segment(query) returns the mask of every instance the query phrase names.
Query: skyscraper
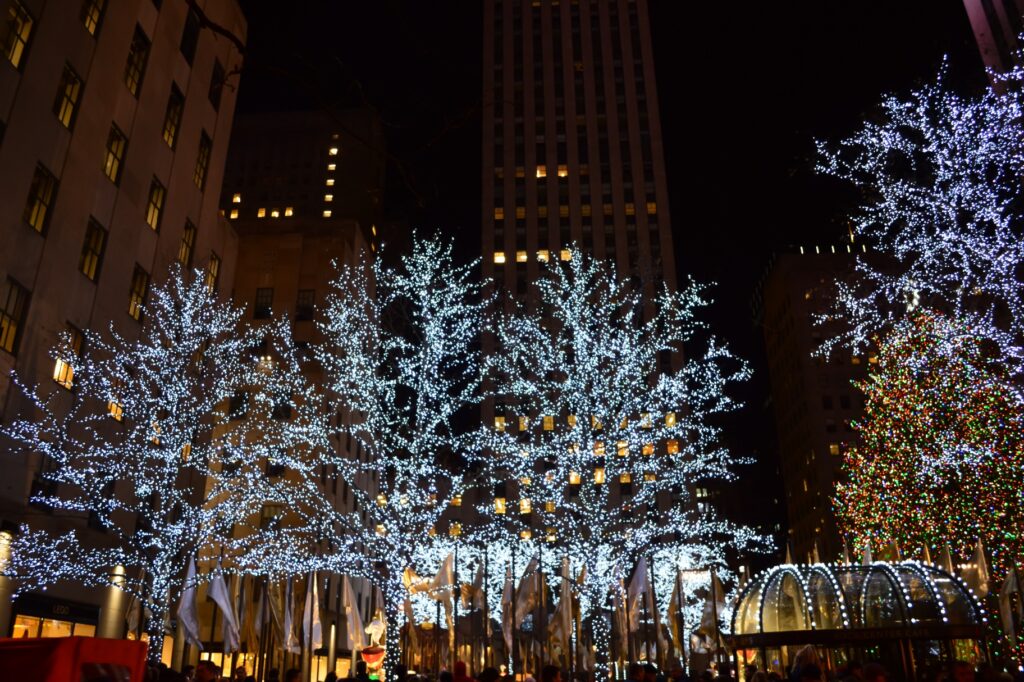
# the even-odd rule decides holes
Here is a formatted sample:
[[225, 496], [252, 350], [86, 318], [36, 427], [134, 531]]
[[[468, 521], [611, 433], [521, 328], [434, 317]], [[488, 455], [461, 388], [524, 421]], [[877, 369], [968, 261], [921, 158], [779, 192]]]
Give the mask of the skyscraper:
[[525, 294], [527, 283], [536, 277], [542, 260], [570, 257], [567, 248], [573, 243], [597, 256], [613, 259], [620, 275], [638, 278], [650, 292], [660, 280], [674, 288], [676, 277], [648, 13], [646, 0], [486, 0], [484, 7], [482, 222], [483, 274], [514, 293]]
[[[230, 132], [247, 23], [236, 0], [212, 0], [190, 9], [189, 3], [145, 0], [55, 2], [8, 0], [0, 11], [0, 396], [3, 419], [32, 415], [33, 405], [11, 384], [11, 369], [27, 385], [57, 393], [60, 405], [74, 401], [75, 376], [69, 366], [48, 353], [65, 330], [80, 346], [84, 329], [104, 333], [111, 325], [127, 339], [138, 335], [150, 283], [164, 278], [171, 262], [204, 269], [212, 287], [226, 292], [234, 273], [235, 233], [219, 214], [220, 183]], [[70, 635], [124, 637], [127, 599], [119, 590], [56, 585], [44, 593], [25, 594], [11, 606], [8, 586], [0, 580], [0, 636], [28, 637]], [[54, 531], [74, 530], [100, 545], [111, 538], [89, 524], [85, 514], [58, 514], [27, 502], [32, 491], [49, 491], [52, 484], [40, 475], [47, 463], [39, 456], [17, 458], [4, 452], [4, 478], [0, 488], [0, 523], [7, 532], [24, 522]]]

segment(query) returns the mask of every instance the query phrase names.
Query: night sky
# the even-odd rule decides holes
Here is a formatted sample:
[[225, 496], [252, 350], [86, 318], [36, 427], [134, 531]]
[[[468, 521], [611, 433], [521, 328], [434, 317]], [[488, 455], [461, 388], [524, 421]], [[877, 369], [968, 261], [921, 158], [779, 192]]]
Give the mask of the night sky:
[[[950, 56], [952, 83], [971, 91], [984, 86], [983, 69], [961, 0], [785, 0], [779, 3], [649, 0], [676, 252], [681, 273], [718, 284], [710, 317], [713, 328], [754, 365], [756, 378], [741, 396], [750, 406], [734, 420], [747, 428], [729, 429], [733, 447], [741, 453], [772, 452], [774, 439], [764, 406], [767, 391], [761, 338], [752, 323], [750, 301], [772, 253], [793, 244], [830, 244], [845, 232], [844, 215], [855, 195], [813, 171], [813, 139], [835, 139], [852, 131], [886, 92], [903, 91], [935, 75], [945, 54]], [[315, 0], [289, 4], [242, 1], [249, 21], [249, 47], [240, 87], [239, 112], [371, 105], [383, 118], [392, 162], [384, 195], [387, 214], [456, 235], [466, 258], [479, 257], [481, 58], [481, 5], [473, 0], [383, 0], [369, 2]], [[766, 454], [761, 465], [773, 469], [773, 458]]]

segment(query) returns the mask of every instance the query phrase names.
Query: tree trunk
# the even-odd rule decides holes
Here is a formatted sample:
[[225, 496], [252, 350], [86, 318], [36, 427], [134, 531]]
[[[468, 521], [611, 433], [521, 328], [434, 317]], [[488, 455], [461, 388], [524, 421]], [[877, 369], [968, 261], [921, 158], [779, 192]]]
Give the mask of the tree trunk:
[[[145, 631], [148, 637], [147, 664], [153, 666], [158, 665], [161, 661], [165, 635], [164, 630], [164, 621], [163, 614], [152, 613], [148, 618], [145, 618]], [[146, 612], [143, 607], [143, 614]]]
[[387, 682], [397, 682], [397, 667], [401, 662], [401, 633], [400, 629], [401, 603], [390, 594], [385, 595], [384, 613], [386, 624], [385, 642], [386, 646], [384, 663]]
[[591, 619], [592, 642], [596, 649], [594, 677], [595, 682], [608, 682], [610, 675], [612, 657], [611, 646], [611, 631], [609, 613], [603, 608], [599, 608]]

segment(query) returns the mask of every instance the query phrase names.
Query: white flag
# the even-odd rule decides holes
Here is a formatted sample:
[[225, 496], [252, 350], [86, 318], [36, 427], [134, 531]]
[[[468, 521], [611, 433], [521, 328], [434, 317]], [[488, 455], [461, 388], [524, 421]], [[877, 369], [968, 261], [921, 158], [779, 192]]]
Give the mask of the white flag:
[[238, 624], [231, 594], [224, 580], [219, 561], [209, 585], [208, 592], [210, 598], [217, 604], [223, 614], [222, 627], [224, 647], [225, 652], [231, 652], [238, 651], [240, 645]]
[[870, 566], [873, 562], [873, 560], [870, 543], [866, 543], [862, 556], [862, 565], [866, 566]]
[[540, 574], [537, 559], [531, 559], [522, 576], [516, 595], [516, 603], [515, 608], [516, 622], [521, 624], [537, 605], [540, 594], [540, 587], [539, 582]]
[[411, 651], [415, 651], [419, 648], [418, 633], [415, 618], [412, 608], [411, 600], [407, 598], [404, 602], [404, 607], [409, 636]]
[[510, 566], [506, 566], [506, 578], [501, 600], [502, 612], [502, 629], [506, 648], [511, 656], [513, 649], [513, 616], [514, 608], [512, 603], [513, 585], [513, 579]]
[[308, 579], [303, 614], [302, 625], [304, 644], [314, 650], [322, 647], [322, 630], [318, 592], [318, 583], [315, 572], [312, 572]]
[[722, 616], [726, 605], [725, 602], [724, 589], [716, 574], [711, 572], [711, 584], [703, 612], [700, 626], [697, 631], [716, 642], [719, 629], [719, 625], [716, 619]]
[[1011, 568], [1005, 580], [999, 595], [999, 609], [1004, 631], [1008, 641], [1012, 642], [1016, 641], [1013, 610], [1011, 604], [1011, 594], [1018, 593], [1017, 605], [1017, 619], [1024, 618], [1024, 602], [1020, 599], [1023, 597], [1020, 582], [1015, 568]]
[[200, 638], [199, 627], [196, 610], [196, 572], [194, 558], [190, 557], [184, 583], [184, 588], [179, 601], [177, 612], [178, 620], [182, 627], [187, 642], [201, 650], [203, 649]]
[[294, 621], [295, 607], [293, 580], [289, 579], [286, 583], [285, 590], [284, 620], [283, 624], [284, 636], [283, 649], [288, 652], [297, 654], [302, 652], [295, 631]]
[[962, 578], [972, 589], [979, 598], [984, 598], [989, 592], [989, 578], [988, 569], [983, 547], [980, 538], [975, 549], [972, 565], [963, 571]]
[[348, 647], [353, 653], [364, 648], [364, 629], [358, 603], [355, 597], [351, 582], [347, 575], [343, 579], [343, 603], [347, 618], [347, 635]]
[[635, 569], [633, 577], [630, 582], [628, 590], [628, 628], [630, 632], [635, 632], [639, 630], [640, 624], [640, 611], [642, 606], [642, 602], [648, 590], [647, 562], [645, 557], [642, 556]]

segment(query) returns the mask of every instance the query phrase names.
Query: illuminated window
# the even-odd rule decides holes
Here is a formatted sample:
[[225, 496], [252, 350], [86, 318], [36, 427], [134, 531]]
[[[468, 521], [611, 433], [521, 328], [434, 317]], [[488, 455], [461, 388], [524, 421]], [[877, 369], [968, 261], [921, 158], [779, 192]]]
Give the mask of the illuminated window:
[[193, 177], [194, 183], [199, 190], [204, 190], [207, 177], [212, 149], [212, 141], [204, 129], [201, 133], [195, 168]]
[[808, 484], [807, 479], [803, 479], [802, 482], [802, 487], [804, 492], [808, 492]]
[[552, 513], [556, 511], [556, 506], [554, 501], [544, 501], [544, 511], [548, 513]]
[[593, 444], [592, 451], [593, 449], [593, 455], [597, 457], [603, 457], [605, 454], [605, 447], [603, 441], [598, 441]]
[[220, 61], [215, 59], [211, 73], [210, 84], [208, 92], [208, 99], [216, 112], [218, 111], [222, 94], [226, 80], [226, 74], [223, 66]]
[[117, 126], [112, 124], [106, 145], [106, 150], [104, 164], [104, 173], [115, 185], [119, 184], [127, 142], [127, 138]]
[[569, 473], [569, 485], [579, 485], [581, 482], [581, 476], [579, 472], [571, 471]]
[[503, 207], [494, 207], [494, 220], [504, 220], [504, 214]]
[[141, 320], [144, 306], [148, 291], [149, 275], [142, 267], [137, 264], [134, 270], [131, 283], [128, 312], [131, 317], [136, 320]]
[[373, 236], [376, 237], [377, 235], [377, 229], [375, 225], [371, 225], [371, 231]]
[[90, 218], [88, 224], [80, 258], [80, 271], [92, 281], [96, 281], [101, 267], [106, 244], [107, 232], [94, 218]]
[[642, 447], [642, 454], [648, 456], [654, 454], [654, 443], [645, 443]]
[[61, 124], [70, 131], [73, 125], [82, 88], [82, 80], [69, 64], [65, 64], [54, 105], [54, 112]]
[[592, 429], [597, 430], [601, 430], [603, 427], [603, 425], [599, 418], [594, 415], [592, 415], [590, 420]]
[[656, 202], [646, 202], [646, 209], [647, 213], [652, 215], [657, 213], [657, 206]]
[[559, 205], [559, 217], [568, 217], [569, 213], [569, 209], [568, 205]]
[[568, 177], [568, 172], [567, 165], [559, 165], [557, 171], [558, 177], [563, 178]]
[[328, 151], [329, 156], [337, 156], [339, 151], [340, 150], [336, 147], [330, 147]]
[[577, 423], [576, 415], [567, 415], [567, 423], [570, 428], [575, 428]]
[[829, 443], [829, 451], [831, 455], [840, 455], [840, 447], [838, 443]]
[[462, 532], [462, 528], [461, 523], [457, 522], [451, 522], [449, 529], [449, 535], [452, 537], [457, 537], [461, 536]]
[[550, 431], [554, 429], [554, 417], [549, 415], [543, 416], [543, 430]]
[[667, 441], [667, 450], [668, 454], [679, 454], [679, 444], [678, 440], [671, 439]]
[[627, 418], [623, 418], [619, 425], [620, 430], [624, 430], [628, 428], [628, 420]]
[[548, 250], [539, 250], [537, 253], [537, 260], [540, 262], [548, 262], [550, 258], [550, 254]]
[[385, 526], [382, 524], [376, 524], [375, 528], [375, 532], [379, 535], [384, 536], [387, 532]]
[[43, 233], [47, 226], [51, 207], [54, 200], [57, 188], [57, 179], [40, 163], [35, 170], [26, 205], [23, 215], [24, 220], [38, 232]]
[[221, 260], [216, 253], [211, 252], [210, 259], [205, 274], [205, 284], [209, 293], [214, 293], [217, 289], [219, 281], [219, 272]]
[[545, 178], [547, 174], [545, 165], [537, 165], [536, 170], [536, 178]]
[[548, 215], [548, 208], [545, 204], [545, 206], [538, 206], [538, 217], [542, 218], [546, 218]]
[[333, 187], [335, 183], [335, 182], [334, 178], [327, 178], [325, 182], [326, 186]]
[[329, 203], [334, 201], [333, 200], [333, 194], [325, 194], [324, 197], [324, 201]]
[[523, 540], [530, 540], [532, 536], [532, 530], [527, 528], [520, 531], [520, 538]]
[[620, 457], [626, 457], [629, 453], [629, 449], [627, 441], [623, 440], [619, 440], [617, 443], [617, 455]]
[[332, 212], [330, 209], [327, 209], [323, 210], [322, 214], [324, 218], [329, 218], [332, 216]]
[[613, 204], [602, 204], [602, 210], [604, 215], [609, 216], [613, 215]]
[[336, 164], [332, 162], [327, 165], [327, 170], [332, 172], [336, 170]]
[[871, 351], [868, 355], [868, 360], [869, 364], [877, 364], [878, 362], [878, 358], [877, 353]]
[[183, 461], [187, 461], [191, 454], [192, 448], [192, 443], [187, 442], [182, 446], [181, 454]]
[[175, 148], [178, 133], [183, 113], [185, 100], [183, 95], [176, 85], [172, 83], [165, 116], [162, 135], [165, 142], [171, 149]]
[[280, 217], [280, 211], [277, 209], [272, 209], [270, 213], [270, 217], [275, 219]]
[[150, 41], [142, 29], [136, 25], [129, 51], [124, 77], [125, 84], [132, 95], [137, 97], [143, 78], [150, 48]]
[[154, 231], [158, 231], [162, 215], [166, 194], [166, 190], [155, 176], [151, 182], [147, 206], [146, 217], [146, 222]]
[[644, 472], [644, 481], [649, 482], [656, 482], [657, 478], [656, 474], [652, 472]]
[[229, 215], [230, 219], [237, 219], [239, 215], [239, 213], [238, 209], [232, 209]]
[[0, 300], [1, 307], [0, 312], [0, 347], [12, 355], [16, 354], [18, 344], [24, 324], [30, 295], [28, 290], [23, 287], [12, 279], [7, 278], [5, 294]]
[[567, 249], [562, 249], [560, 252], [560, 259], [563, 261], [570, 261], [572, 257], [571, 250]]
[[189, 220], [186, 221], [181, 242], [179, 246], [178, 262], [184, 268], [190, 268], [197, 230], [195, 225]]
[[101, 22], [105, 4], [105, 0], [85, 0], [82, 8], [81, 19], [90, 35], [95, 35], [99, 28]]
[[257, 288], [254, 300], [253, 311], [253, 319], [269, 319], [272, 315], [273, 288]]
[[519, 504], [520, 510], [520, 514], [528, 514], [532, 512], [532, 501], [528, 498], [521, 498]]
[[851, 364], [855, 365], [859, 365], [861, 364], [861, 360], [860, 356], [856, 355], [852, 355], [851, 360]]
[[585, 204], [581, 206], [581, 213], [583, 217], [588, 217], [592, 215], [592, 208], [590, 204]]
[[605, 468], [603, 467], [595, 467], [594, 472], [594, 483], [599, 485], [604, 484], [606, 479]]
[[455, 507], [461, 507], [462, 503], [462, 498], [461, 494], [457, 494], [452, 497], [451, 505]]
[[293, 216], [294, 210], [293, 212], [293, 207], [289, 206], [284, 209], [284, 215], [285, 217], [289, 217]]
[[507, 503], [506, 498], [502, 497], [496, 497], [494, 500], [494, 510], [496, 514], [503, 515], [507, 512]]
[[641, 416], [641, 427], [647, 429], [652, 428], [652, 422], [650, 413], [643, 413]]
[[625, 215], [635, 215], [635, 205], [632, 203], [625, 203]]
[[32, 30], [35, 22], [20, 1], [13, 0], [7, 14], [7, 19], [0, 28], [0, 44], [7, 59], [17, 70], [21, 66]]
[[525, 218], [525, 207], [517, 206], [515, 209], [515, 215], [517, 219], [521, 219]]
[[69, 325], [67, 331], [67, 340], [68, 344], [66, 348], [62, 346], [62, 350], [66, 350], [70, 354], [56, 359], [53, 374], [53, 380], [66, 389], [70, 390], [72, 388], [74, 371], [72, 363], [73, 359], [77, 359], [81, 353], [83, 338], [81, 332]]
[[523, 167], [516, 167], [515, 170], [515, 177], [518, 178], [524, 178], [525, 176], [525, 171]]
[[503, 416], [496, 416], [494, 419], [494, 429], [499, 432], [504, 432], [506, 428], [506, 418]]
[[505, 264], [506, 260], [504, 252], [500, 251], [495, 251], [493, 257], [493, 262], [497, 264]]
[[516, 251], [516, 262], [521, 263], [528, 261], [528, 252], [524, 250]]
[[676, 426], [677, 422], [676, 417], [676, 412], [668, 412], [665, 417], [665, 425], [670, 428]]
[[619, 478], [619, 482], [625, 484], [632, 483], [632, 478], [629, 472], [620, 474]]
[[518, 429], [521, 431], [526, 431], [528, 428], [529, 418], [526, 416], [518, 416]]

